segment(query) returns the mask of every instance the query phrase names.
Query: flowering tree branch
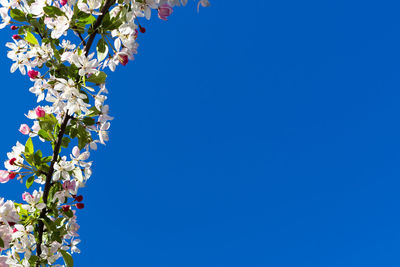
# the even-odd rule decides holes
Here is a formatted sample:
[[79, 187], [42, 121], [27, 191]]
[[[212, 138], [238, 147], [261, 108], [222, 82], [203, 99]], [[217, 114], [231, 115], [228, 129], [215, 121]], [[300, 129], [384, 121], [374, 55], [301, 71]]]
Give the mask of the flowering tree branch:
[[[54, 149], [49, 171], [46, 175], [46, 180], [44, 189], [43, 194], [43, 201], [46, 205], [48, 201], [48, 196], [50, 189], [53, 175], [54, 171], [54, 164], [56, 163], [61, 147], [62, 138], [64, 137], [65, 130], [68, 122], [71, 117], [66, 112], [59, 131], [57, 140]], [[46, 216], [47, 209], [46, 207], [42, 209], [40, 214], [37, 231], [38, 235], [37, 251], [36, 252], [37, 256], [41, 255], [42, 251], [41, 250], [41, 246], [43, 239], [43, 235], [44, 225], [43, 221]], [[35, 266], [40, 266], [40, 261], [38, 256], [38, 260]]]
[[[52, 161], [51, 162], [49, 171], [46, 176], [46, 181], [44, 190], [43, 195], [43, 200], [45, 204], [47, 204], [48, 196], [50, 189], [53, 175], [54, 171], [54, 165], [57, 161], [59, 152], [61, 148], [62, 139], [63, 139], [66, 127], [69, 121], [72, 117], [66, 112], [62, 123], [58, 135], [55, 147], [53, 153]], [[87, 45], [82, 39], [82, 38], [79, 32], [79, 36], [83, 43], [85, 47], [84, 46], [85, 55], [88, 56], [91, 46], [96, 35], [98, 27], [100, 26], [104, 16], [115, 1], [113, 0], [107, 0], [103, 7], [101, 11], [102, 15], [98, 16], [97, 21], [93, 24], [94, 32], [90, 36]], [[38, 226], [38, 243], [36, 252], [37, 256], [42, 254], [41, 247], [43, 236], [44, 225], [43, 221], [46, 216], [47, 209], [45, 207], [41, 212], [40, 216], [40, 220]], [[38, 260], [35, 266], [40, 267], [40, 261]]]
[[104, 17], [107, 13], [109, 9], [115, 2], [115, 0], [107, 0], [102, 9], [101, 10], [101, 15], [99, 15], [96, 21], [93, 25], [93, 29], [94, 29], [93, 33], [90, 35], [87, 43], [84, 50], [85, 51], [85, 55], [88, 56], [89, 52], [94, 40], [97, 33], [98, 33], [98, 29], [102, 22]]
[[[27, 118], [33, 120], [33, 127], [23, 123], [18, 130], [23, 134], [29, 136], [24, 145], [18, 142], [7, 155], [5, 170], [0, 170], [0, 183], [5, 183], [15, 178], [26, 185], [27, 190], [36, 183], [37, 190], [22, 193], [23, 204], [0, 198], [0, 267], [59, 266], [62, 258], [66, 267], [73, 266], [72, 254], [81, 252], [78, 248], [79, 238], [76, 211], [84, 207], [83, 196], [78, 194], [78, 190], [85, 185], [92, 173], [92, 162], [88, 160], [91, 150], [96, 150], [99, 143], [104, 145], [108, 138], [108, 131], [112, 117], [108, 115], [109, 107], [104, 104], [108, 92], [105, 86], [107, 75], [103, 70], [107, 68], [114, 71], [119, 64], [126, 65], [137, 51], [137, 40], [139, 33], [145, 33], [145, 28], [137, 24], [140, 17], [151, 18], [151, 10], [157, 10], [159, 19], [166, 20], [173, 12], [173, 7], [186, 4], [187, 0], [72, 0], [36, 0], [28, 1], [10, 0], [1, 2], [0, 13], [2, 20], [0, 28], [10, 25], [12, 30], [19, 30], [12, 37], [14, 41], [6, 44], [9, 49], [7, 56], [14, 62], [11, 67], [11, 72], [19, 70], [22, 75], [28, 75], [34, 86], [28, 90], [37, 96], [37, 102], [46, 101], [49, 105], [37, 107], [27, 113]], [[37, 140], [51, 145], [52, 151], [50, 156], [43, 155]], [[70, 161], [62, 149], [68, 149], [71, 142], [76, 144], [70, 151]], [[198, 7], [210, 5], [208, 0], [199, 0]], [[96, 53], [89, 53], [94, 44], [96, 48]], [[74, 40], [69, 32], [75, 34], [79, 40]]]

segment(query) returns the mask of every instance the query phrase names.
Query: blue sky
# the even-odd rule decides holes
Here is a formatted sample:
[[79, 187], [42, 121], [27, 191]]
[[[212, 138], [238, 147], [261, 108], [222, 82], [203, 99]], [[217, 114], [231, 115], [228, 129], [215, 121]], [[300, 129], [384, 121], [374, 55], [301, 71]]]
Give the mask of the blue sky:
[[[94, 174], [83, 193], [86, 206], [79, 214], [82, 253], [75, 258], [76, 266], [201, 267], [261, 267], [400, 266], [400, 232], [400, 145], [399, 106], [400, 94], [400, 4], [396, 1], [248, 1], [213, 1], [211, 7], [197, 14], [194, 5], [174, 11], [168, 22], [156, 19], [142, 23], [148, 32], [140, 37], [139, 53], [134, 61], [110, 75], [108, 86], [111, 112], [115, 119], [112, 124], [110, 142], [93, 154]], [[3, 114], [0, 147], [4, 157], [16, 140], [25, 140], [18, 132], [19, 124], [27, 122], [22, 114], [34, 106], [34, 96], [27, 92], [31, 82], [17, 74], [9, 75], [10, 63], [3, 48], [0, 67], [3, 86], [1, 92]], [[0, 187], [0, 195], [20, 201], [21, 186], [10, 183]], [[8, 31], [1, 31], [1, 44], [9, 40]]]

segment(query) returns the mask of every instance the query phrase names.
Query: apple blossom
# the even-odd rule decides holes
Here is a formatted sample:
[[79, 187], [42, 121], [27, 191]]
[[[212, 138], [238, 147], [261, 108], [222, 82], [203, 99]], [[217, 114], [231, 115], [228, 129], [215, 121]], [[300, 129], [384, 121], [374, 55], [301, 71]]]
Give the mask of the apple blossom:
[[6, 224], [18, 222], [20, 218], [18, 214], [16, 208], [15, 210], [14, 204], [13, 202], [9, 200], [5, 202], [3, 198], [0, 198], [0, 221]]
[[22, 124], [19, 129], [19, 130], [22, 134], [27, 135], [30, 133], [30, 129], [28, 125], [26, 124]]
[[10, 22], [11, 19], [8, 14], [8, 9], [4, 7], [0, 8], [0, 15], [2, 19], [2, 23], [0, 25], [0, 29], [2, 29], [6, 27]]
[[0, 170], [0, 183], [5, 183], [9, 181], [9, 172], [4, 170]]
[[1, 246], [2, 249], [8, 249], [12, 240], [12, 234], [10, 226], [6, 225], [0, 225], [0, 238], [3, 242], [4, 246]]
[[8, 258], [7, 256], [0, 256], [0, 267], [9, 267], [9, 265], [5, 262], [9, 259]]
[[158, 14], [159, 18], [166, 21], [168, 20], [167, 17], [171, 15], [173, 13], [173, 9], [172, 8], [168, 3], [165, 3], [159, 7], [158, 10]]

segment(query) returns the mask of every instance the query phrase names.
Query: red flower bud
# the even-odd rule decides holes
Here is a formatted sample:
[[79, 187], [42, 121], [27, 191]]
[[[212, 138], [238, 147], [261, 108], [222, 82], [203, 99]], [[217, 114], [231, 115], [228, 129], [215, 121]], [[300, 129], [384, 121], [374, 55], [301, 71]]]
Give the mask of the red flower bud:
[[38, 117], [40, 118], [45, 116], [46, 112], [45, 111], [42, 107], [38, 106], [35, 110], [35, 112], [37, 116]]
[[14, 179], [16, 175], [16, 173], [14, 172], [10, 172], [8, 176], [9, 179]]
[[84, 208], [84, 204], [82, 203], [77, 203], [76, 206], [78, 209], [83, 209]]
[[18, 27], [14, 25], [11, 25], [10, 28], [11, 30], [15, 30], [19, 28]]
[[146, 31], [147, 30], [143, 27], [139, 25], [139, 29], [141, 33], [145, 33]]
[[127, 65], [127, 64], [129, 61], [128, 56], [126, 55], [119, 55], [118, 58], [120, 62], [123, 66]]
[[14, 165], [14, 164], [16, 160], [16, 158], [13, 158], [9, 160], [10, 165]]
[[74, 197], [77, 202], [81, 202], [83, 200], [83, 196], [81, 195]]
[[62, 205], [62, 210], [65, 212], [69, 211], [70, 207], [69, 205], [64, 205], [63, 207]]
[[29, 70], [28, 72], [28, 76], [32, 79], [36, 79], [39, 73], [38, 71], [33, 70]]
[[18, 35], [16, 34], [11, 37], [15, 40], [18, 40], [22, 38]]

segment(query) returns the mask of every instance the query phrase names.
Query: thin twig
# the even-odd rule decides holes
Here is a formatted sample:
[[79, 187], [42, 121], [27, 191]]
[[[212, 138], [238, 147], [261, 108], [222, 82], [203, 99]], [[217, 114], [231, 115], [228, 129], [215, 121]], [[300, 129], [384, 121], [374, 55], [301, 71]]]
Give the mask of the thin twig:
[[78, 35], [80, 39], [82, 44], [85, 46], [86, 46], [86, 43], [80, 32], [76, 31], [74, 32], [78, 34], [76, 35]]

